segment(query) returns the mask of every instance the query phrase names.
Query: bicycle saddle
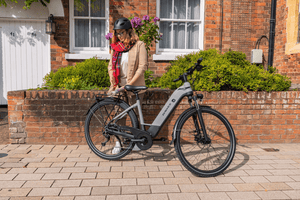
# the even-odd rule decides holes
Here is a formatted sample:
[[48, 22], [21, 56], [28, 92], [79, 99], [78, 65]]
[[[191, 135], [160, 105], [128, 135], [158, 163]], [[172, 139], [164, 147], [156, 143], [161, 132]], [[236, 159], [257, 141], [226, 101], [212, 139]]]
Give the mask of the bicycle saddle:
[[131, 91], [134, 90], [132, 91], [139, 90], [145, 90], [148, 88], [145, 86], [138, 86], [127, 85], [124, 87], [127, 91]]

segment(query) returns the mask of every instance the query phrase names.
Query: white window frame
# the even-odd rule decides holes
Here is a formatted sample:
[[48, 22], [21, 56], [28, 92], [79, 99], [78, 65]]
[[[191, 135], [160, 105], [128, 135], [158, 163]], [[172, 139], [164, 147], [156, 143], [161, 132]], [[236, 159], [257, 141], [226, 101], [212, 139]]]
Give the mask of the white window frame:
[[[161, 19], [160, 16], [160, 1], [164, 1], [162, 0], [157, 0], [156, 3], [156, 13], [157, 15], [160, 19], [160, 21], [166, 21], [173, 22], [171, 31], [173, 32], [173, 24], [175, 22], [195, 22], [199, 23], [199, 49], [176, 49], [160, 48], [159, 45], [159, 41], [156, 45], [156, 53], [157, 54], [153, 55], [153, 60], [175, 60], [176, 56], [183, 55], [193, 52], [201, 50], [203, 50], [204, 42], [204, 21], [205, 13], [204, 15], [205, 7], [205, 0], [200, 0], [200, 6], [199, 10], [200, 14], [200, 18], [199, 20], [187, 19], [174, 19], [174, 17], [171, 19]], [[174, 0], [172, 0], [172, 6], [173, 12], [172, 10], [173, 16], [174, 14]], [[173, 43], [173, 33], [171, 35], [171, 47]], [[185, 34], [185, 37], [187, 37], [187, 34]], [[186, 13], [187, 11], [189, 9], [186, 9]], [[188, 1], [185, 2], [188, 4]], [[188, 5], [185, 7], [188, 8]]]
[[[69, 9], [70, 31], [69, 44], [70, 48], [69, 49], [70, 53], [65, 55], [66, 59], [86, 59], [91, 58], [96, 56], [97, 57], [101, 59], [109, 59], [109, 41], [106, 41], [106, 43], [105, 47], [75, 47], [75, 19], [102, 19], [106, 20], [105, 30], [105, 34], [109, 32], [109, 0], [105, 0], [105, 17], [88, 17], [74, 16], [74, 0], [69, 0]], [[91, 35], [90, 30], [91, 32], [91, 23], [89, 23], [89, 34]], [[91, 11], [91, 7], [90, 5], [91, 1], [89, 1], [89, 14]], [[89, 39], [91, 43], [91, 37]]]

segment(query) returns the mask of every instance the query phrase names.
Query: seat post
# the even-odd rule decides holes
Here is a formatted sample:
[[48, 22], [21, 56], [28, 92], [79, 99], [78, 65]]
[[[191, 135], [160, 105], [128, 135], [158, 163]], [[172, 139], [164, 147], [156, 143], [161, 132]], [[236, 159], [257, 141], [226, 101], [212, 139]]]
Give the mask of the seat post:
[[132, 92], [136, 95], [136, 100], [139, 100], [138, 92], [136, 91]]

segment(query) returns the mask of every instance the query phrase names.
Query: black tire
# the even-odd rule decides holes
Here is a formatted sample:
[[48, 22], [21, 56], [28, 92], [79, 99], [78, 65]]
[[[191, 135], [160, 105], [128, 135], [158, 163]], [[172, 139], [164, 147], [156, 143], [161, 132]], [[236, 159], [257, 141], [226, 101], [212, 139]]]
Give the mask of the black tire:
[[[85, 123], [85, 135], [87, 143], [93, 152], [100, 157], [104, 159], [110, 160], [114, 160], [119, 159], [125, 156], [130, 153], [133, 147], [134, 143], [120, 136], [117, 137], [111, 134], [106, 134], [104, 127], [109, 121], [129, 107], [129, 105], [122, 101], [117, 103], [112, 100], [106, 101], [104, 100], [94, 105], [89, 111], [86, 118]], [[133, 110], [131, 110], [120, 120], [116, 122], [117, 125], [124, 126], [128, 126], [138, 128], [138, 121], [136, 115]], [[121, 150], [118, 154], [113, 154], [112, 151], [116, 145], [116, 141], [120, 141], [121, 146]], [[109, 135], [110, 138], [104, 147], [102, 143], [106, 141], [106, 137], [103, 135]]]
[[193, 108], [182, 116], [176, 128], [175, 149], [182, 164], [192, 173], [197, 176], [206, 177], [211, 177], [216, 176], [225, 171], [232, 161], [235, 153], [236, 143], [234, 132], [228, 120], [220, 113], [208, 107], [202, 107], [202, 114], [207, 133], [211, 140], [211, 144], [205, 144], [196, 141], [196, 129], [193, 117], [196, 116], [199, 125], [200, 127], [196, 108]]

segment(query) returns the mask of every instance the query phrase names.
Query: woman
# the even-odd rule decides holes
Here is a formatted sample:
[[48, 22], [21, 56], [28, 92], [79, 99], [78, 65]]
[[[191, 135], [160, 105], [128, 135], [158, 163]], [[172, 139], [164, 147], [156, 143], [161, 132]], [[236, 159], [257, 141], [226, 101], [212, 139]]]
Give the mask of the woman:
[[[114, 30], [111, 47], [112, 49], [111, 58], [108, 67], [108, 74], [109, 72], [111, 86], [108, 92], [108, 95], [114, 96], [120, 92], [124, 92], [124, 85], [145, 86], [144, 72], [147, 69], [148, 63], [147, 59], [148, 57], [145, 45], [142, 41], [139, 41], [139, 39], [135, 32], [132, 28], [131, 23], [127, 18], [121, 18], [116, 20], [114, 24]], [[127, 94], [128, 99], [128, 103], [131, 105], [136, 102], [136, 97], [131, 93]], [[112, 152], [113, 154], [117, 154], [120, 150], [120, 145], [116, 141], [116, 145]], [[125, 126], [126, 122], [126, 118], [122, 120], [119, 120], [119, 125]], [[143, 90], [139, 93], [140, 103], [143, 99]], [[133, 149], [135, 151], [141, 150], [135, 145]], [[137, 109], [135, 112], [138, 114]]]
[[[111, 85], [108, 94], [113, 96], [120, 92], [124, 91], [124, 85], [145, 86], [144, 72], [147, 68], [148, 63], [147, 58], [147, 53], [144, 42], [140, 41], [134, 30], [132, 28], [130, 20], [126, 18], [121, 18], [116, 20], [114, 24], [114, 30], [111, 47], [112, 49], [111, 58], [108, 66], [108, 70], [110, 78]], [[135, 103], [135, 97], [131, 95], [128, 95], [129, 100], [129, 104]], [[142, 103], [142, 96], [144, 95], [139, 95], [141, 101]]]

